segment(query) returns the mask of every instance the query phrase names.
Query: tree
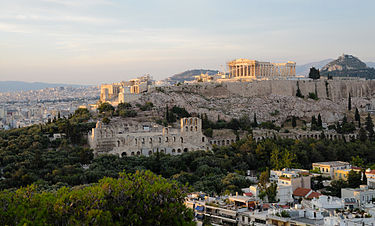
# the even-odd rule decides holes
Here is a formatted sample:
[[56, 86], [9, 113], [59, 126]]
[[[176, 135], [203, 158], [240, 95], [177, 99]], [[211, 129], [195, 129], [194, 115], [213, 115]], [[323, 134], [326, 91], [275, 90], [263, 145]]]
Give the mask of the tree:
[[370, 113], [368, 113], [368, 116], [366, 118], [365, 127], [368, 132], [368, 136], [370, 140], [371, 138], [371, 141], [374, 137], [374, 125], [372, 121], [372, 119]]
[[256, 118], [256, 113], [254, 113], [253, 123], [252, 126], [254, 127], [258, 127], [257, 116]]
[[312, 67], [311, 69], [310, 67], [309, 78], [316, 80], [316, 79], [320, 79], [320, 74], [319, 70], [314, 67]]
[[355, 119], [358, 123], [358, 127], [360, 128], [361, 127], [360, 116], [358, 109], [357, 107], [355, 110]]
[[367, 134], [366, 130], [362, 127], [360, 127], [359, 134], [358, 133], [359, 139], [360, 141], [365, 142], [367, 139]]
[[271, 153], [271, 157], [270, 160], [272, 169], [277, 170], [283, 169], [282, 168], [282, 167], [280, 163], [280, 153], [278, 148], [277, 147], [273, 149]]
[[318, 115], [317, 125], [321, 130], [322, 126], [322, 121], [320, 113]]
[[364, 160], [357, 155], [358, 156], [353, 157], [355, 156], [352, 156], [351, 160], [350, 164], [351, 162], [351, 165], [359, 167], [365, 167], [365, 165]]
[[103, 123], [108, 124], [110, 123], [110, 119], [108, 117], [104, 117], [102, 120]]
[[115, 109], [112, 105], [106, 102], [105, 102], [101, 104], [100, 104], [98, 108], [97, 108], [99, 112], [100, 113], [102, 113], [109, 112], [111, 115]]
[[356, 172], [352, 170], [351, 170], [348, 175], [348, 187], [352, 188], [356, 188], [360, 186], [362, 184], [361, 177], [361, 172]]
[[272, 202], [277, 202], [276, 198], [277, 194], [277, 184], [274, 182], [272, 183], [267, 187], [266, 191], [267, 197], [269, 202], [274, 203]]
[[297, 80], [297, 87], [296, 96], [301, 98], [305, 98], [304, 97], [301, 92], [299, 85], [299, 83]]
[[292, 116], [292, 126], [294, 129], [297, 125], [296, 118], [295, 116]]
[[269, 171], [267, 168], [266, 171], [263, 171], [260, 176], [259, 179], [258, 185], [260, 189], [260, 191], [266, 191], [267, 187], [267, 185], [269, 182], [269, 178], [270, 176]]
[[348, 110], [351, 111], [351, 95], [349, 92], [348, 101]]
[[178, 184], [177, 182], [167, 180], [148, 171], [138, 171], [132, 174], [121, 173], [118, 179], [112, 178], [103, 178], [99, 183], [75, 188], [71, 189], [63, 187], [54, 192], [49, 191], [39, 192], [37, 186], [33, 185], [13, 191], [9, 191], [5, 190], [0, 192], [0, 203], [9, 208], [0, 212], [0, 223], [7, 225], [24, 225], [28, 224], [43, 225], [194, 225], [192, 221], [193, 217], [192, 211], [184, 205], [184, 200], [187, 192], [187, 188]]
[[311, 130], [318, 130], [318, 126], [317, 121], [315, 116], [313, 114], [311, 121]]
[[330, 186], [326, 188], [329, 193], [329, 195], [339, 197], [341, 198], [341, 189], [347, 187], [348, 185], [349, 184], [345, 181], [341, 179], [337, 180], [334, 180], [332, 181]]

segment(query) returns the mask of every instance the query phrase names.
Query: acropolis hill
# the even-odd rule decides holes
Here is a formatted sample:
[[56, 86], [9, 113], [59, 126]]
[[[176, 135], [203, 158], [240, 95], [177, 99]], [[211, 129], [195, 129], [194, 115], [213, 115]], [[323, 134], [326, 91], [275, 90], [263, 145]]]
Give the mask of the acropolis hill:
[[[210, 117], [215, 120], [219, 117], [223, 119], [237, 118], [246, 115], [251, 117], [255, 112], [260, 121], [274, 121], [278, 124], [283, 123], [289, 116], [295, 116], [300, 118], [311, 119], [311, 116], [321, 114], [324, 121], [330, 123], [340, 120], [347, 111], [347, 104], [349, 93], [351, 93], [353, 107], [354, 106], [363, 111], [367, 104], [371, 104], [375, 93], [375, 81], [357, 80], [326, 80], [322, 79], [317, 81], [307, 80], [296, 81], [294, 80], [273, 80], [246, 82], [208, 83], [185, 84], [178, 86], [171, 86], [152, 89], [142, 95], [138, 102], [144, 102], [151, 101], [156, 107], [164, 108], [167, 104], [171, 106], [176, 105], [186, 108], [189, 112], [205, 113]], [[296, 97], [297, 83], [302, 93], [305, 96], [316, 91], [320, 100], [314, 100], [306, 98], [300, 98]]]
[[[330, 79], [322, 78], [315, 80], [296, 76], [295, 69], [295, 63], [291, 61], [279, 64], [243, 59], [238, 59], [228, 62], [229, 72], [216, 75], [203, 75], [195, 76], [197, 81], [176, 85], [168, 85], [158, 86], [154, 84], [150, 85], [141, 92], [130, 92], [126, 94], [109, 94], [113, 91], [104, 90], [102, 85], [102, 101], [110, 101], [108, 97], [117, 95], [121, 98], [113, 99], [112, 103], [116, 105], [119, 101], [143, 103], [152, 102], [156, 108], [164, 109], [166, 105], [184, 107], [187, 111], [199, 114], [206, 113], [208, 117], [214, 120], [218, 118], [225, 119], [238, 118], [245, 115], [252, 117], [255, 112], [260, 121], [273, 121], [279, 125], [292, 116], [296, 116], [301, 119], [310, 120], [313, 115], [321, 114], [323, 121], [329, 123], [339, 121], [347, 112], [347, 103], [350, 93], [353, 108], [357, 107], [363, 113], [366, 107], [372, 107], [375, 93], [375, 81], [356, 78], [336, 78]], [[307, 98], [309, 94], [317, 94], [318, 100]], [[298, 88], [305, 98], [296, 97]], [[131, 86], [130, 90], [141, 90]], [[121, 88], [117, 90], [127, 90]]]

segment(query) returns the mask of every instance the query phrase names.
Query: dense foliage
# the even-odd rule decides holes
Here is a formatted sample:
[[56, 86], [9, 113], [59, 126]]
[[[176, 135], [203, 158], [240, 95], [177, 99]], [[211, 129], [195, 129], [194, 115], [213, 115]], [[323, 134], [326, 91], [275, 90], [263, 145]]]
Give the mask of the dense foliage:
[[104, 178], [96, 184], [72, 188], [63, 187], [56, 191], [44, 192], [39, 191], [39, 186], [33, 185], [13, 191], [5, 190], [0, 193], [0, 205], [3, 209], [0, 212], [0, 222], [4, 225], [24, 225], [28, 224], [37, 225], [193, 225], [192, 220], [193, 214], [184, 204], [184, 199], [187, 189], [173, 181], [169, 181], [148, 171], [131, 174], [121, 173], [118, 179], [110, 178]]

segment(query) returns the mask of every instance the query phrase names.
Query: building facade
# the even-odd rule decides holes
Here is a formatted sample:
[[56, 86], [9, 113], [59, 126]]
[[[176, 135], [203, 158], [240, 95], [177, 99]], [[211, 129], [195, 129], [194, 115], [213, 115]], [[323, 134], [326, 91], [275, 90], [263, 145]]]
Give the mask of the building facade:
[[89, 134], [88, 137], [90, 146], [94, 151], [94, 155], [107, 154], [114, 154], [122, 157], [129, 156], [148, 156], [158, 152], [173, 155], [191, 151], [202, 150], [210, 150], [211, 146], [207, 138], [202, 132], [202, 120], [196, 117], [191, 117], [189, 118], [182, 118], [180, 121], [180, 128], [164, 127], [152, 122], [144, 122], [124, 121], [114, 122], [106, 125], [99, 121]]
[[149, 88], [153, 83], [153, 82], [150, 76], [146, 75], [146, 76], [139, 77], [135, 79], [132, 79], [128, 81], [123, 81], [118, 83], [106, 84], [102, 84], [100, 90], [101, 90], [100, 97], [100, 102], [108, 102], [115, 106], [120, 103], [129, 102], [138, 99], [140, 93], [147, 92]]
[[337, 170], [350, 169], [351, 169], [351, 167], [350, 163], [341, 161], [333, 161], [329, 162], [321, 162], [313, 163], [312, 166], [313, 169], [317, 168], [321, 172], [323, 176], [334, 178], [335, 173]]

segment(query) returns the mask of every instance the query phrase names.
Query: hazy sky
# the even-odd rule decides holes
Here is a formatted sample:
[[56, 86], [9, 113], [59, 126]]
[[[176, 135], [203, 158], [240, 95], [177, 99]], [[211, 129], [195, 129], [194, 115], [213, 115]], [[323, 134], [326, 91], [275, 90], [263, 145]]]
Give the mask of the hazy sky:
[[249, 58], [258, 60], [279, 62], [293, 60], [300, 64], [331, 58], [336, 58], [343, 53], [352, 54], [365, 61], [375, 61], [375, 0], [230, 0], [78, 0], [0, 0], [0, 80], [36, 81], [61, 83], [94, 84], [124, 80], [149, 73], [157, 80], [185, 70], [197, 68], [222, 69], [226, 62], [235, 58]]

